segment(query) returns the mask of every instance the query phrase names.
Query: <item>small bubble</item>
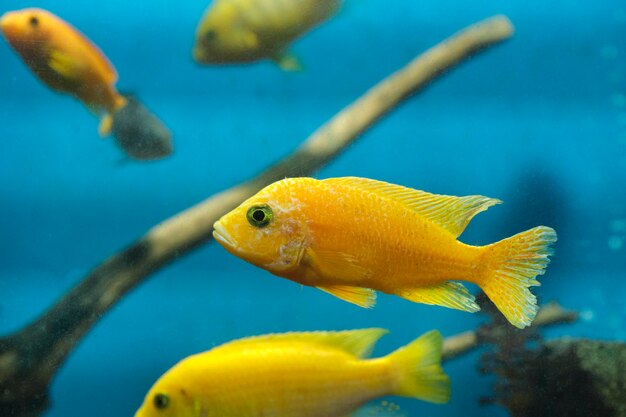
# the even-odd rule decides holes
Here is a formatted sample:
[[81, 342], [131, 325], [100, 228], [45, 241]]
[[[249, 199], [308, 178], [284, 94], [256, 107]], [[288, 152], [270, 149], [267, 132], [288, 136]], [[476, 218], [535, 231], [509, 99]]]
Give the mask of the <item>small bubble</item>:
[[602, 47], [600, 52], [602, 57], [605, 59], [614, 59], [618, 57], [619, 53], [619, 51], [617, 47], [613, 45], [606, 45]]
[[623, 244], [623, 240], [621, 237], [615, 236], [611, 236], [608, 241], [608, 245], [611, 250], [616, 251], [620, 250], [622, 248]]

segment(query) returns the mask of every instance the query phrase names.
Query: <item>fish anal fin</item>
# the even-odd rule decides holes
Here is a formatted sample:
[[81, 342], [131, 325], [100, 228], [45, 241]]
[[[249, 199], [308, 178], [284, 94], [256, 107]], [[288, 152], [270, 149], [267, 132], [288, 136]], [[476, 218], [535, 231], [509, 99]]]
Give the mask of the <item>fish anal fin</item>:
[[287, 51], [278, 53], [271, 58], [282, 70], [290, 72], [298, 72], [303, 70], [303, 64], [297, 56], [291, 52]]
[[447, 282], [432, 286], [406, 289], [396, 292], [398, 296], [414, 302], [433, 305], [437, 305], [454, 309], [470, 312], [478, 312], [480, 308], [475, 301], [475, 297], [461, 283], [453, 282]]
[[501, 204], [500, 200], [477, 195], [460, 197], [434, 194], [384, 182], [356, 177], [345, 177], [322, 180], [332, 184], [337, 184], [360, 189], [387, 198], [397, 201], [448, 231], [456, 237], [461, 234], [474, 216], [494, 205]]
[[373, 290], [368, 288], [345, 286], [336, 285], [334, 286], [318, 286], [317, 288], [334, 296], [343, 300], [364, 308], [373, 308], [376, 303], [376, 292]]
[[112, 129], [113, 123], [113, 117], [111, 114], [107, 113], [101, 119], [98, 130], [100, 137], [104, 138], [110, 134]]
[[380, 328], [368, 328], [363, 329], [344, 331], [324, 331], [302, 332], [294, 332], [254, 336], [237, 340], [225, 344], [215, 349], [226, 349], [234, 347], [241, 347], [247, 344], [251, 345], [261, 343], [289, 342], [310, 343], [333, 347], [358, 357], [365, 357], [369, 355], [379, 338], [386, 334], [387, 330]]

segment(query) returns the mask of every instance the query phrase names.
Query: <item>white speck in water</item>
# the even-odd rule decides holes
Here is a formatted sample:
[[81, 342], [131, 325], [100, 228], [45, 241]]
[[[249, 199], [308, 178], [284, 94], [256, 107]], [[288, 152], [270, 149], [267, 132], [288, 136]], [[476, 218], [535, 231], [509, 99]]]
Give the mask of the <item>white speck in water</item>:
[[580, 312], [580, 316], [581, 320], [588, 322], [593, 321], [594, 317], [595, 317], [595, 313], [593, 310], [589, 309], [586, 309]]
[[624, 107], [626, 104], [626, 95], [619, 93], [613, 93], [611, 97], [611, 101], [614, 106], [619, 107]]
[[602, 47], [600, 52], [602, 57], [605, 59], [614, 59], [618, 57], [619, 53], [619, 52], [618, 48], [614, 45], [606, 45]]
[[621, 237], [617, 236], [611, 236], [608, 241], [608, 245], [611, 250], [616, 251], [620, 250], [623, 246], [623, 240]]

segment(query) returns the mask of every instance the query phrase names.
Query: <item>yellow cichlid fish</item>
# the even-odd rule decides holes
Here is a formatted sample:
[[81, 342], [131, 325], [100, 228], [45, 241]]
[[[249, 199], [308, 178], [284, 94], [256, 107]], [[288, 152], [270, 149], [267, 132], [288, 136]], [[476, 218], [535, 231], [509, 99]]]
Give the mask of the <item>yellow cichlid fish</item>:
[[382, 358], [364, 359], [386, 330], [373, 328], [353, 331], [329, 332], [289, 333], [252, 337], [234, 341], [186, 358], [165, 373], [150, 389], [134, 417], [346, 417], [368, 401], [386, 395], [411, 397], [437, 403], [445, 403], [449, 400], [450, 382], [441, 367], [442, 336], [436, 331], [428, 332], [408, 345]]
[[363, 178], [347, 177], [322, 180], [310, 178], [295, 178], [282, 180], [268, 186], [215, 223], [213, 235], [218, 242], [233, 254], [276, 275], [323, 290], [349, 302], [368, 308], [375, 306], [376, 290], [416, 302], [443, 306], [470, 312], [479, 311], [474, 297], [459, 281], [467, 281], [479, 285], [513, 326], [523, 328], [530, 325], [538, 309], [535, 297], [528, 288], [539, 284], [535, 277], [544, 273], [551, 254], [550, 245], [557, 240], [556, 232], [548, 227], [540, 226], [493, 244], [484, 246], [470, 246], [457, 240], [474, 215], [502, 201], [481, 196], [456, 197], [433, 194], [383, 182]]
[[288, 50], [289, 45], [296, 39], [315, 26], [335, 14], [341, 4], [341, 0], [214, 0], [205, 13], [196, 31], [196, 39], [193, 51], [194, 60], [202, 64], [222, 64], [251, 62], [263, 59], [272, 59], [284, 70], [299, 70], [301, 66], [297, 59]]

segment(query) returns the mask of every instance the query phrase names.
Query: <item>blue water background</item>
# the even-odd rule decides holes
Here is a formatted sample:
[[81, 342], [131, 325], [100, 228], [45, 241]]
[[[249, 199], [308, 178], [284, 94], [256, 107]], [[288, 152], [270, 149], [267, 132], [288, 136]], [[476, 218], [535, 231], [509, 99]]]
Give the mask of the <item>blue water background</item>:
[[[3, 41], [0, 46], [0, 333], [12, 332], [36, 317], [101, 261], [144, 233], [149, 227], [219, 191], [248, 178], [290, 152], [315, 129], [368, 88], [425, 49], [466, 25], [499, 12], [508, 15], [516, 26], [515, 38], [459, 67], [375, 126], [342, 156], [317, 174], [318, 178], [351, 175], [375, 178], [433, 192], [458, 195], [482, 194], [506, 201], [476, 218], [461, 239], [472, 244], [486, 244], [541, 223], [556, 227], [560, 238], [555, 259], [536, 292], [542, 302], [554, 299], [585, 314], [578, 325], [549, 330], [546, 336], [569, 335], [626, 340], [624, 295], [626, 262], [626, 5], [620, 0], [561, 2], [426, 0], [349, 0], [343, 13], [294, 45], [307, 68], [300, 74], [283, 73], [269, 63], [241, 67], [201, 68], [192, 63], [190, 54], [195, 27], [206, 5], [205, 1], [91, 2], [51, 0], [38, 2], [4, 1], [1, 11], [35, 5], [50, 9], [82, 30], [102, 48], [120, 72], [119, 89], [134, 92], [174, 130], [176, 151], [172, 158], [158, 163], [126, 163], [111, 139], [98, 139], [95, 119], [77, 102], [47, 90], [31, 75]], [[376, 310], [363, 310], [317, 291], [275, 277], [235, 258], [213, 242], [150, 277], [106, 315], [79, 345], [53, 383], [50, 416], [131, 417], [154, 380], [179, 359], [228, 340], [252, 334], [294, 330], [339, 329], [380, 326], [391, 330], [375, 351], [382, 356], [433, 327], [449, 335], [472, 328], [484, 320], [483, 316], [416, 304], [381, 294]], [[477, 352], [445, 365], [453, 380], [453, 398], [445, 407], [399, 400], [409, 416], [504, 415], [503, 410], [479, 407], [478, 397], [490, 394], [491, 379], [476, 372]]]

